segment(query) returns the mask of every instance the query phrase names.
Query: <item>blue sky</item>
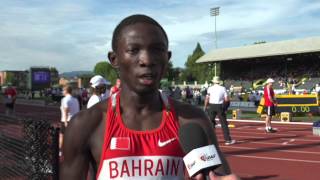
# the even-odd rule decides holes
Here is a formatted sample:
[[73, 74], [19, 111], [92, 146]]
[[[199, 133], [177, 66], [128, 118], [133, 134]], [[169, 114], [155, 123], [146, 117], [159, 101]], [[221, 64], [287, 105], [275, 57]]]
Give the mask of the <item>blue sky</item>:
[[93, 70], [94, 65], [100, 61], [107, 60], [107, 53], [110, 49], [112, 32], [116, 25], [125, 17], [136, 13], [149, 15], [158, 21], [168, 33], [170, 44], [170, 49], [173, 53], [172, 61], [175, 67], [183, 67], [188, 56], [193, 50], [199, 41], [206, 53], [214, 48], [214, 18], [209, 15], [209, 8], [220, 6], [220, 14], [217, 18], [218, 42], [218, 48], [243, 46], [254, 42], [263, 40], [268, 42], [316, 36], [320, 36], [320, 0], [204, 0], [198, 1], [190, 0], [67, 0], [46, 1], [42, 0], [0, 0], [0, 70], [24, 70], [32, 66], [54, 66], [61, 72], [80, 70]]

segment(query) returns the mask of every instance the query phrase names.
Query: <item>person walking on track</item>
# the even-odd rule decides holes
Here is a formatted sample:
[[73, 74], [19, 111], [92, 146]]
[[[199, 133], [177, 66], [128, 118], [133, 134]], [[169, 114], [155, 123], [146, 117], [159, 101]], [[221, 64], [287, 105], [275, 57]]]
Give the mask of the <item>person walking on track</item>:
[[221, 125], [226, 145], [230, 145], [236, 143], [236, 141], [231, 138], [227, 120], [226, 117], [226, 110], [225, 105], [227, 105], [230, 101], [227, 93], [226, 88], [220, 85], [220, 79], [217, 75], [212, 79], [213, 85], [208, 88], [204, 106], [204, 110], [209, 112], [208, 113], [209, 117], [214, 126], [216, 125], [215, 119], [217, 115], [218, 115]]
[[5, 103], [6, 111], [5, 110], [6, 115], [10, 115], [10, 116], [14, 114], [15, 102], [16, 102], [17, 92], [15, 88], [13, 87], [12, 87], [11, 83], [8, 83], [8, 87], [6, 88], [4, 93], [5, 97], [4, 98]]

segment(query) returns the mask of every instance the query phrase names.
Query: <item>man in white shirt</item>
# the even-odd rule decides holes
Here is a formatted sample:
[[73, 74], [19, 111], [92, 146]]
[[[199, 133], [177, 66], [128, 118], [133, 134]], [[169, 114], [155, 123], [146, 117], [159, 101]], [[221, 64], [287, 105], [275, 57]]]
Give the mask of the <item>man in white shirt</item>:
[[87, 107], [88, 109], [99, 102], [103, 100], [108, 98], [110, 94], [109, 90], [107, 89], [107, 85], [110, 85], [110, 82], [105, 79], [101, 76], [99, 75], [95, 75], [97, 76], [92, 77], [90, 81], [91, 86], [93, 93], [89, 100], [87, 104]]
[[[212, 79], [213, 85], [208, 88], [204, 106], [204, 110], [206, 111], [208, 107], [208, 109], [209, 117], [213, 124], [215, 125], [215, 119], [216, 115], [218, 115], [223, 131], [225, 142], [226, 145], [230, 145], [235, 143], [235, 140], [232, 140], [230, 134], [227, 119], [226, 121], [225, 104], [226, 104], [230, 101], [227, 93], [226, 88], [220, 85], [220, 78], [216, 76]], [[208, 106], [208, 104], [209, 105], [209, 109]]]
[[72, 89], [70, 86], [66, 86], [63, 88], [63, 92], [64, 98], [62, 98], [61, 103], [60, 110], [61, 108], [61, 130], [62, 134], [60, 134], [60, 145], [59, 143], [60, 149], [62, 146], [63, 134], [66, 127], [67, 127], [68, 123], [74, 115], [80, 111], [79, 106], [80, 108], [78, 100], [72, 96]]

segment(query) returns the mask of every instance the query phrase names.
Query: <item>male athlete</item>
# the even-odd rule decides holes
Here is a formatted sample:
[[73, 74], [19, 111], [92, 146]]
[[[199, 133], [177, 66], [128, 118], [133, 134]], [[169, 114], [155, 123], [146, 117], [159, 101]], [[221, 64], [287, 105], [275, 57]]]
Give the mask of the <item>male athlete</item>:
[[[82, 112], [73, 119], [65, 134], [64, 159], [60, 172], [60, 180], [78, 180], [85, 179], [89, 163], [93, 165], [97, 171], [97, 180], [114, 179], [186, 179], [182, 158], [185, 155], [180, 147], [178, 133], [179, 127], [188, 123], [199, 123], [208, 136], [209, 144], [215, 144], [224, 165], [216, 171], [227, 175], [217, 178], [211, 170], [209, 179], [225, 179], [232, 180], [237, 179], [235, 175], [231, 174], [229, 166], [220, 150], [211, 124], [202, 110], [187, 104], [183, 104], [165, 97], [159, 91], [160, 80], [165, 72], [171, 53], [168, 49], [168, 38], [162, 27], [153, 19], [144, 15], [133, 15], [122, 20], [113, 33], [112, 44], [113, 51], [108, 54], [109, 59], [114, 68], [118, 69], [121, 85], [121, 90], [110, 98], [97, 104], [91, 108]], [[199, 174], [193, 179], [204, 179], [204, 174]]]
[[265, 122], [266, 128], [265, 126], [265, 131], [268, 133], [274, 133], [277, 131], [271, 127], [271, 120], [273, 115], [274, 117], [275, 113], [275, 107], [277, 104], [275, 97], [274, 90], [273, 91], [273, 86], [274, 80], [270, 78], [265, 82], [267, 83], [265, 87], [264, 88], [264, 93], [265, 105], [267, 116]]

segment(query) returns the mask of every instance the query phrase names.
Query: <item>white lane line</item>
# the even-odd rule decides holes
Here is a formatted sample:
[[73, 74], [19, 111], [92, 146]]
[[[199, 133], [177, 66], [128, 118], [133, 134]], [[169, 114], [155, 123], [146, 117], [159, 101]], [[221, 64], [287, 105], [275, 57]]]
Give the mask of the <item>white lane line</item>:
[[[245, 142], [256, 144], [260, 144], [273, 145], [281, 145], [281, 142], [276, 143], [268, 142], [260, 142], [258, 141], [254, 142], [252, 141], [259, 140], [265, 140], [263, 139], [267, 137], [262, 137], [246, 136], [236, 135], [232, 135], [232, 137], [236, 140], [238, 139], [234, 137], [243, 138], [250, 138], [250, 140], [246, 140]], [[320, 141], [318, 140], [307, 140], [299, 139], [295, 139], [295, 141], [300, 141], [313, 142], [320, 143]], [[290, 140], [290, 138], [283, 138], [279, 137], [279, 139], [286, 140]], [[299, 145], [302, 146], [306, 144], [287, 144], [290, 145], [297, 145], [295, 146]], [[223, 138], [223, 135], [219, 135], [221, 134], [217, 135], [217, 137], [222, 138]], [[320, 145], [314, 145], [315, 149], [316, 148], [320, 147]]]
[[[249, 138], [252, 140], [263, 140], [271, 138], [269, 137], [275, 138], [279, 138], [279, 139], [283, 137], [271, 136], [257, 136], [259, 137], [255, 136], [250, 136], [236, 135], [232, 133], [231, 136], [234, 137]], [[217, 134], [217, 136], [222, 137], [224, 136], [221, 134]], [[297, 136], [293, 136], [292, 138], [296, 137]], [[318, 140], [317, 142], [319, 142]]]
[[[281, 132], [284, 131], [288, 132], [292, 133], [291, 132], [296, 134], [296, 133], [300, 135], [308, 135], [308, 134], [298, 129], [298, 130], [295, 128], [288, 128], [282, 127], [278, 127], [273, 129], [278, 129], [280, 133]], [[257, 130], [260, 131], [264, 131], [265, 129], [265, 127], [260, 127], [256, 128], [256, 126], [250, 126], [253, 128], [247, 128], [244, 130], [248, 131], [252, 131], [256, 132]], [[237, 125], [235, 125], [235, 128], [230, 129], [234, 132], [239, 132], [236, 130], [240, 129], [239, 130], [243, 129], [241, 127], [237, 127]], [[312, 127], [310, 127], [310, 134], [312, 134]], [[315, 136], [310, 136], [313, 137]], [[244, 127], [246, 127], [245, 125]], [[293, 129], [295, 130], [292, 130]]]
[[[249, 142], [255, 144], [260, 144], [273, 145], [278, 145], [279, 146], [280, 145], [284, 145], [280, 142], [276, 143], [268, 142]], [[294, 145], [292, 144], [286, 144], [289, 145]]]
[[[234, 134], [241, 133], [246, 134], [250, 134], [254, 135], [255, 134], [260, 135], [264, 135], [264, 137], [277, 136], [275, 135], [284, 136], [292, 136], [292, 138], [295, 137], [299, 136], [303, 136], [305, 138], [319, 139], [319, 140], [304, 140], [307, 141], [316, 142], [320, 142], [320, 138], [320, 136], [307, 135], [295, 134], [291, 134], [281, 133], [281, 131], [274, 133], [270, 133], [266, 134], [268, 133], [251, 132], [247, 132], [235, 131], [231, 131], [232, 136]], [[246, 131], [249, 131], [249, 129], [246, 129]], [[303, 140], [304, 139], [300, 139], [302, 142]], [[299, 139], [295, 139], [298, 140], [300, 140]], [[252, 135], [251, 137], [253, 137]]]
[[290, 140], [283, 142], [282, 145], [289, 145], [287, 144], [291, 145], [292, 144], [288, 144], [294, 142], [296, 140], [294, 139], [290, 139]]
[[[265, 128], [266, 127], [260, 127], [256, 129], [259, 130], [263, 130], [264, 132]], [[273, 127], [274, 130], [278, 130], [278, 128], [275, 128]]]
[[254, 126], [242, 126], [240, 127], [236, 127], [236, 129], [248, 129]]
[[[299, 136], [295, 134], [278, 133], [268, 133], [268, 134], [264, 132], [265, 133], [258, 132], [246, 132], [232, 131], [232, 134], [239, 133], [249, 134], [253, 134], [266, 135], [264, 136], [269, 135], [267, 136], [272, 135], [287, 136]], [[245, 130], [247, 131], [247, 129]], [[264, 128], [263, 129], [264, 131]]]
[[249, 158], [260, 159], [275, 160], [287, 161], [296, 162], [312, 163], [320, 164], [320, 161], [304, 160], [296, 159], [280, 158], [265, 157], [263, 156], [255, 156], [239, 155], [232, 155], [230, 156], [240, 157]]
[[[272, 123], [279, 124], [294, 125], [311, 125], [314, 123], [308, 122], [286, 122], [276, 121], [272, 121]], [[240, 119], [242, 120], [236, 119], [238, 120], [231, 119], [227, 119], [228, 121], [233, 122], [250, 122], [261, 123], [265, 123], [265, 121], [259, 120], [254, 120]]]
[[[248, 137], [252, 139], [244, 141], [247, 143], [259, 144], [274, 145], [281, 145], [281, 142], [277, 143], [267, 142], [254, 142], [252, 141], [259, 140], [264, 140], [264, 138], [260, 137], [244, 136], [232, 135], [232, 137], [236, 140], [238, 139], [233, 137], [249, 138]], [[220, 138], [223, 138], [223, 136], [221, 135], [216, 135]], [[237, 142], [239, 142], [238, 140]]]
[[[299, 141], [310, 142], [316, 142], [320, 144], [320, 139], [318, 140], [314, 140], [300, 139], [295, 139], [295, 141]], [[288, 140], [291, 138], [280, 138], [284, 140]]]
[[[316, 152], [304, 151], [286, 150], [280, 150], [274, 149], [276, 150], [270, 150], [270, 151], [274, 151], [285, 152], [292, 153], [307, 154], [311, 154], [320, 155], [320, 152]], [[229, 146], [221, 145], [219, 146], [223, 148], [238, 149], [254, 150], [259, 150], [262, 148], [255, 148], [245, 147], [233, 146]], [[269, 152], [269, 150], [267, 151]]]

